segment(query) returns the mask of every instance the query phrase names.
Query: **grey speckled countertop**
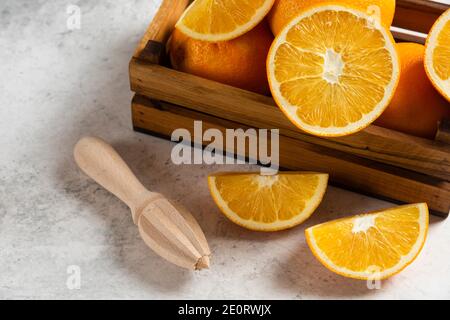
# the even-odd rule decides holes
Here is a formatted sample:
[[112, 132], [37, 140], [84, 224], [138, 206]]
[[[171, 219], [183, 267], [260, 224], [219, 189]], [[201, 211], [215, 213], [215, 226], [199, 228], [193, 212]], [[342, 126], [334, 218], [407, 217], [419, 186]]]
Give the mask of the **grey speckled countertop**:
[[[1, 0], [0, 8], [0, 299], [113, 298], [161, 299], [170, 298], [301, 299], [324, 298], [367, 299], [390, 298], [450, 298], [450, 221], [432, 218], [429, 239], [419, 258], [401, 274], [383, 283], [381, 290], [368, 290], [366, 283], [346, 279], [329, 272], [316, 261], [305, 244], [303, 233], [305, 227], [338, 217], [389, 206], [392, 204], [335, 188], [330, 188], [321, 207], [305, 225], [286, 232], [271, 234], [252, 233], [234, 225], [221, 215], [210, 198], [206, 183], [206, 174], [219, 170], [245, 169], [235, 167], [201, 166], [177, 167], [170, 162], [171, 142], [133, 132], [130, 119], [130, 93], [127, 72], [129, 59], [139, 38], [143, 33], [160, 1], [146, 0], [73, 0], [67, 1]], [[85, 176], [75, 166], [72, 156], [72, 147], [79, 137], [87, 134], [98, 135], [108, 140], [116, 147], [147, 186], [179, 201], [192, 210], [204, 229], [214, 254], [211, 270], [195, 273], [182, 270], [170, 265], [151, 252], [140, 239], [128, 209], [115, 198]], [[71, 31], [66, 28], [67, 8], [71, 3], [81, 7], [81, 29]], [[80, 289], [69, 289], [71, 272], [70, 265], [80, 269]]]

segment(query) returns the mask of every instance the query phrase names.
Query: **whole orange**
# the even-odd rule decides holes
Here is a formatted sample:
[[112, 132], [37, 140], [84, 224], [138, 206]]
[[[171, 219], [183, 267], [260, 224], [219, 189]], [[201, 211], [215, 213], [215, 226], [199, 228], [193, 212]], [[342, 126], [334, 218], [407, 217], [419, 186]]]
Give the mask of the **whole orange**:
[[283, 28], [290, 21], [301, 13], [317, 5], [324, 4], [340, 4], [350, 6], [365, 12], [375, 17], [379, 16], [382, 24], [387, 27], [390, 27], [394, 18], [396, 2], [395, 0], [341, 0], [338, 2], [331, 0], [276, 0], [268, 17], [271, 29], [274, 35], [277, 35]]
[[170, 40], [169, 47], [171, 63], [174, 69], [233, 86], [262, 94], [269, 94], [270, 91], [266, 74], [266, 60], [269, 49], [273, 40], [273, 36], [267, 23], [264, 21], [249, 32], [235, 39], [216, 43], [208, 42], [192, 39], [175, 29]]
[[396, 45], [401, 65], [401, 71], [399, 83], [394, 96], [390, 104], [383, 114], [379, 117], [375, 123], [377, 125], [417, 136], [433, 139], [437, 131], [439, 121], [445, 118], [450, 118], [450, 105], [435, 89], [426, 74], [424, 67], [424, 60], [425, 46], [414, 43], [400, 43]]

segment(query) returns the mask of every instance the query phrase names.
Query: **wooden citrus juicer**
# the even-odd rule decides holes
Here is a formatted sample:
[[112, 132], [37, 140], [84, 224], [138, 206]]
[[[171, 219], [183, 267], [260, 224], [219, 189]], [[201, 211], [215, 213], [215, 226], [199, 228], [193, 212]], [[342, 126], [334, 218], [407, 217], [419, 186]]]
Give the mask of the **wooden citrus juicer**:
[[93, 137], [84, 137], [74, 147], [74, 155], [76, 162], [85, 173], [128, 205], [131, 210], [134, 223], [138, 226], [140, 234], [146, 244], [162, 257], [176, 265], [189, 269], [197, 270], [209, 268], [210, 249], [203, 232], [194, 217], [185, 209], [170, 202], [161, 194], [148, 191], [138, 180], [127, 165], [115, 150], [103, 140]]

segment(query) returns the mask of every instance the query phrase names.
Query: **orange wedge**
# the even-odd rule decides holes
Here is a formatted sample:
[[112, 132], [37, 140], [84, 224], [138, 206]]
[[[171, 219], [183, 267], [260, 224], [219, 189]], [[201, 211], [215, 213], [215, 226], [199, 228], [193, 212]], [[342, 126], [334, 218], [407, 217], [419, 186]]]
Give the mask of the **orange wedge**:
[[195, 0], [186, 10], [175, 26], [186, 35], [194, 39], [206, 41], [215, 42], [230, 40], [238, 37], [249, 31], [262, 21], [269, 12], [273, 5], [275, 0]]
[[278, 231], [294, 227], [301, 223], [311, 216], [321, 202], [327, 188], [328, 174], [305, 172], [290, 172], [269, 176], [265, 176], [258, 173], [222, 173], [210, 175], [208, 179], [209, 188], [213, 199], [225, 216], [238, 225], [256, 231]]
[[426, 41], [425, 64], [425, 69], [430, 80], [438, 91], [450, 102], [450, 8], [438, 19], [432, 28]]
[[318, 260], [328, 269], [343, 276], [357, 279], [368, 280], [385, 279], [398, 273], [414, 261], [420, 252], [425, 242], [427, 234], [429, 216], [427, 204], [419, 204], [407, 205], [363, 215], [332, 221], [309, 228], [305, 232], [308, 245]]
[[399, 80], [399, 63], [392, 36], [388, 30], [376, 23], [364, 12], [344, 6], [330, 5], [320, 5], [303, 13], [291, 21], [277, 36], [269, 52], [267, 63], [268, 78], [272, 94], [279, 107], [292, 122], [302, 130], [314, 135], [323, 136], [342, 136], [351, 134], [365, 128], [378, 118], [388, 105], [393, 96]]

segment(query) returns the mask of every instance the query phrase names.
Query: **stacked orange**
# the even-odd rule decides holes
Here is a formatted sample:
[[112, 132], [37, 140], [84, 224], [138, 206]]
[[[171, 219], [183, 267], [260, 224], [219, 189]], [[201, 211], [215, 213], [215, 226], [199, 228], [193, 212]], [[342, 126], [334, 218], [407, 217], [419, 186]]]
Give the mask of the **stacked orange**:
[[375, 123], [377, 125], [424, 138], [434, 139], [438, 128], [438, 124], [441, 120], [450, 118], [450, 107], [447, 101], [440, 95], [426, 75], [424, 63], [425, 46], [414, 43], [400, 43], [395, 45], [400, 59], [401, 71], [400, 81], [392, 101], [388, 107]]
[[273, 36], [266, 22], [262, 22], [251, 30], [240, 37], [231, 40], [215, 43], [194, 39], [186, 35], [176, 28], [169, 42], [170, 58], [173, 67], [177, 70], [247, 90], [266, 95], [270, 94], [269, 86], [266, 75], [266, 57], [273, 40]]
[[197, 0], [191, 4], [178, 22], [169, 42], [169, 49], [172, 66], [177, 70], [261, 94], [270, 94], [266, 73], [266, 60], [268, 51], [273, 40], [273, 36], [266, 21], [263, 21], [273, 5], [274, 0], [233, 1], [223, 0]]

